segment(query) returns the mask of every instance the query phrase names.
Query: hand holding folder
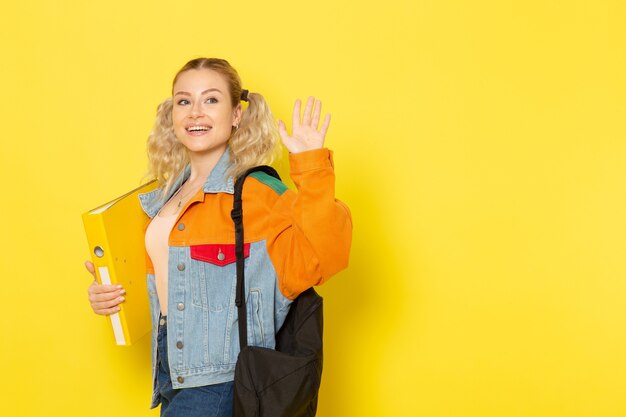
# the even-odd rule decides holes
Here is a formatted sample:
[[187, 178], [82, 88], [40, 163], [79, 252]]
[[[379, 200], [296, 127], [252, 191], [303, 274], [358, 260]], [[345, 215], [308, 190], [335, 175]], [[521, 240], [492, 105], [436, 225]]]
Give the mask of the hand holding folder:
[[110, 315], [116, 313], [121, 310], [120, 304], [125, 301], [124, 295], [127, 293], [121, 284], [109, 285], [98, 283], [94, 265], [91, 261], [86, 261], [85, 264], [86, 269], [92, 274], [94, 281], [88, 290], [90, 304], [95, 313], [101, 315]]

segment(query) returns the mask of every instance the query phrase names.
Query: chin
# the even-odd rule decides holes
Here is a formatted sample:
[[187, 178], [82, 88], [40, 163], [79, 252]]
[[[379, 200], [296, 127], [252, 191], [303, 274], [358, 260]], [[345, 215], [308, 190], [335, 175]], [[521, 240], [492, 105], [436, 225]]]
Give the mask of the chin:
[[183, 141], [183, 144], [190, 153], [201, 155], [206, 154], [211, 154], [217, 152], [223, 152], [227, 146], [226, 141], [220, 144], [210, 145], [209, 144], [185, 143]]

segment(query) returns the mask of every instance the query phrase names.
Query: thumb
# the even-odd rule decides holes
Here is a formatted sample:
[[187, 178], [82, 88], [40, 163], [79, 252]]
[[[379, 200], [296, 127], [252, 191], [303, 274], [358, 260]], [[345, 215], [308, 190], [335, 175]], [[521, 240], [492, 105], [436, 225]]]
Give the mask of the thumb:
[[278, 128], [279, 134], [282, 140], [282, 142], [285, 147], [289, 152], [293, 152], [294, 150], [294, 138], [290, 137], [287, 131], [285, 124], [280, 119], [278, 122]]
[[86, 262], [84, 264], [89, 273], [90, 272], [93, 276], [94, 280], [97, 278], [96, 275], [94, 264], [90, 261], [84, 261]]
[[286, 127], [283, 121], [279, 119], [278, 124], [278, 128], [279, 134], [284, 142], [285, 140], [285, 139], [289, 137], [288, 133], [287, 132]]

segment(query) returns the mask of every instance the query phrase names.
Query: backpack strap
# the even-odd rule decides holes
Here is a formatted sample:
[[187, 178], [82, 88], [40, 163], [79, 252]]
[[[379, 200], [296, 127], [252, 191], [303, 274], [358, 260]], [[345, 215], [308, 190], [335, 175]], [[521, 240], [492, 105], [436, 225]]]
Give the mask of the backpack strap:
[[263, 172], [275, 178], [280, 180], [280, 177], [274, 168], [264, 165], [251, 168], [246, 171], [237, 178], [234, 188], [234, 197], [233, 208], [231, 212], [231, 217], [235, 226], [236, 272], [237, 278], [235, 303], [238, 310], [238, 319], [240, 350], [247, 346], [247, 315], [245, 299], [244, 254], [244, 235], [243, 222], [242, 191], [244, 182], [247, 176], [254, 172]]

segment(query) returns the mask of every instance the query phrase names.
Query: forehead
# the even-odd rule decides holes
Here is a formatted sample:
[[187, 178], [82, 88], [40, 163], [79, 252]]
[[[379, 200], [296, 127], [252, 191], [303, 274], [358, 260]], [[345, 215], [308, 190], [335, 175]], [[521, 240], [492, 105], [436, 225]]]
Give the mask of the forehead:
[[191, 93], [204, 91], [208, 89], [216, 88], [228, 96], [228, 85], [225, 77], [221, 74], [215, 71], [207, 69], [201, 69], [197, 70], [193, 69], [180, 73], [176, 81], [173, 86], [173, 94], [182, 91]]

